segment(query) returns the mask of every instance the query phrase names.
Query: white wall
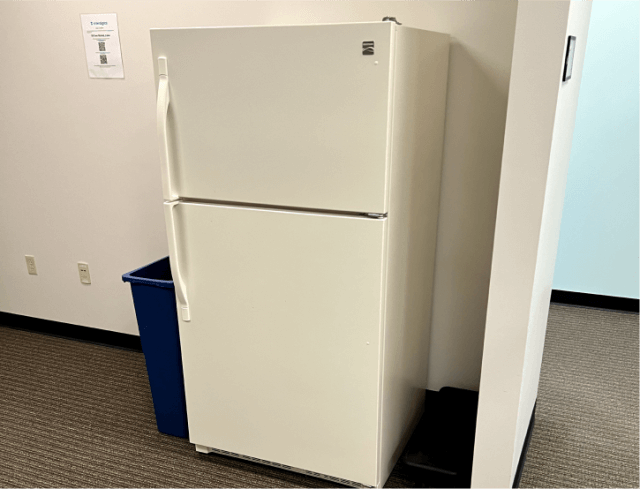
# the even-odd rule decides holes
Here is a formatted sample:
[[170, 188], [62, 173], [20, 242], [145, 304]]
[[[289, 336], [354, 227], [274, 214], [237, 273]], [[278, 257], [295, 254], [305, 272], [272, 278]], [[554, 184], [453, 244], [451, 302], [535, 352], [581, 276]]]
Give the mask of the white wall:
[[[212, 25], [282, 24], [381, 20], [384, 15], [395, 15], [405, 25], [449, 33], [452, 38], [447, 106], [441, 213], [439, 227], [429, 388], [436, 389], [444, 385], [478, 388], [500, 167], [516, 13], [516, 2], [75, 2], [17, 3], [2, 2], [0, 6], [0, 59], [3, 75], [0, 79], [0, 242], [0, 310], [87, 326], [138, 334], [128, 286], [120, 281], [121, 274], [167, 254], [161, 203], [160, 173], [155, 135], [155, 94], [148, 28]], [[125, 71], [125, 80], [88, 79], [80, 21], [80, 13], [117, 12]], [[93, 284], [85, 287], [78, 280], [76, 261], [89, 262]], [[39, 276], [27, 275], [24, 254], [35, 255]]]
[[[592, 2], [552, 2], [526, 1], [519, 3], [498, 206], [482, 366], [472, 480], [472, 487], [511, 487], [537, 395], [567, 174]], [[567, 38], [571, 35], [577, 37], [571, 80], [562, 81]]]
[[441, 9], [437, 18], [447, 14], [441, 29], [452, 34], [444, 152], [434, 291], [428, 389], [439, 390], [443, 385], [478, 390], [479, 384], [499, 182], [515, 26], [517, 2], [426, 2]]
[[[1, 3], [0, 8], [0, 63], [2, 70], [0, 81], [0, 260], [0, 307], [2, 311], [134, 334], [137, 328], [129, 290], [120, 280], [121, 274], [167, 254], [161, 203], [162, 199], [155, 141], [153, 86], [148, 63], [140, 62], [148, 52], [148, 34], [139, 32], [129, 15], [121, 17], [126, 76], [125, 80], [90, 80], [87, 73], [79, 13], [111, 10], [81, 3]], [[77, 261], [88, 261], [93, 284], [85, 286], [79, 283]], [[35, 255], [38, 275], [33, 277], [25, 273], [24, 254]]]

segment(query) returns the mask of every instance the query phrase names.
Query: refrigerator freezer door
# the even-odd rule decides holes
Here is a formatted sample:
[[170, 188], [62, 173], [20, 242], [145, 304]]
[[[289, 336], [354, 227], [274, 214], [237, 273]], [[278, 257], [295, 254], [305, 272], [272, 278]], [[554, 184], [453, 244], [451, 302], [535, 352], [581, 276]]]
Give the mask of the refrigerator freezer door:
[[165, 58], [170, 100], [167, 133], [170, 146], [174, 190], [181, 198], [263, 204], [276, 206], [378, 213], [386, 212], [390, 117], [390, 98], [393, 22], [304, 26], [222, 28], [152, 29], [151, 36], [157, 82], [159, 77], [158, 58]]
[[191, 322], [179, 321], [190, 435], [192, 443], [370, 485], [376, 484], [381, 319], [383, 275], [383, 248], [386, 220], [213, 205], [179, 203], [173, 211], [180, 238], [181, 263], [189, 293]]

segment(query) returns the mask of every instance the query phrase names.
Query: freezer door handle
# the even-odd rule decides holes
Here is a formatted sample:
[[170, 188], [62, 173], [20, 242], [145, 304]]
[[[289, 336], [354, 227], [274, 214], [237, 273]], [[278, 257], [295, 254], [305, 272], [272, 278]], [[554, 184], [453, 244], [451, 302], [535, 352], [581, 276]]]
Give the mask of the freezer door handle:
[[170, 101], [168, 71], [167, 68], [167, 59], [164, 57], [158, 57], [158, 64], [159, 81], [157, 99], [157, 131], [158, 137], [162, 172], [163, 192], [164, 199], [168, 201], [174, 200], [180, 197], [173, 191], [170, 154], [168, 142], [167, 127], [167, 118]]
[[183, 321], [190, 322], [190, 313], [185, 284], [181, 270], [177, 237], [175, 226], [174, 207], [181, 202], [175, 202], [169, 202], [165, 203], [165, 218], [167, 229], [171, 268], [177, 300], [177, 306], [179, 314]]

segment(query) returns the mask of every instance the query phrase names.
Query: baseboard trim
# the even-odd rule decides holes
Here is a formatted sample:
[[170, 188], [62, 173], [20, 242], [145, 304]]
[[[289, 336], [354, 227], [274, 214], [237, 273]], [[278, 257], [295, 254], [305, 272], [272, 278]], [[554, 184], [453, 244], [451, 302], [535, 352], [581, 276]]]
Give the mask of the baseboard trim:
[[519, 488], [527, 455], [529, 448], [530, 444], [535, 423], [535, 417], [536, 405], [534, 405], [529, 424], [522, 449], [513, 484], [512, 488]]
[[589, 307], [639, 313], [639, 300], [630, 298], [618, 297], [584, 293], [559, 290], [552, 290], [551, 297], [551, 302]]
[[64, 323], [4, 312], [0, 312], [0, 326], [4, 326], [68, 339], [135, 351], [142, 351], [140, 340], [139, 336]]

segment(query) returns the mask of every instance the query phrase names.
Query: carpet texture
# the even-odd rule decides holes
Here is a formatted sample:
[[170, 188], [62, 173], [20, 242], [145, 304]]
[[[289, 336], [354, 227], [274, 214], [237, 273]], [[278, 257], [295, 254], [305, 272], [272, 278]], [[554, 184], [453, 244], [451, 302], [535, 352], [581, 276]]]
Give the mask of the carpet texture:
[[[8, 328], [0, 326], [0, 487], [336, 487], [330, 482], [222, 456], [198, 454], [186, 440], [157, 433], [143, 355], [139, 353]], [[555, 305], [551, 307], [534, 432], [520, 487], [638, 487], [638, 315]], [[396, 467], [386, 487], [412, 487], [413, 483], [401, 467]]]

